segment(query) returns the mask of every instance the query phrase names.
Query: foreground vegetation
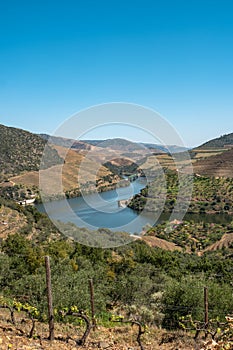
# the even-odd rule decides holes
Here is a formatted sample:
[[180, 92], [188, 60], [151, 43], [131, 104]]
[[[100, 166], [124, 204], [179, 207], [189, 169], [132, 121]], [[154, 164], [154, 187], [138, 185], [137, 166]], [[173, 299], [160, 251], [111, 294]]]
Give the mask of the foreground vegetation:
[[[0, 174], [1, 182], [16, 174], [16, 184], [2, 182], [0, 202], [0, 293], [2, 302], [15, 307], [33, 310], [33, 314], [42, 325], [48, 320], [44, 257], [49, 255], [51, 259], [52, 287], [54, 303], [55, 321], [66, 327], [73, 320], [64, 318], [59, 311], [78, 310], [91, 317], [90, 304], [89, 279], [93, 279], [94, 285], [96, 321], [100, 327], [116, 327], [112, 322], [113, 314], [117, 318], [135, 320], [148, 325], [152, 331], [161, 327], [176, 332], [189, 323], [194, 331], [204, 320], [204, 302], [203, 291], [207, 286], [209, 297], [209, 314], [210, 324], [224, 323], [226, 315], [232, 313], [233, 307], [232, 295], [233, 251], [233, 222], [225, 223], [176, 221], [170, 223], [170, 230], [166, 222], [150, 228], [146, 233], [148, 240], [130, 238], [126, 232], [114, 233], [107, 229], [101, 229], [94, 231], [78, 228], [74, 225], [59, 223], [55, 227], [44, 214], [40, 214], [34, 207], [24, 207], [17, 205], [15, 201], [21, 198], [29, 199], [38, 193], [38, 170], [45, 142], [33, 134], [21, 131], [19, 135], [17, 129], [1, 127], [2, 139]], [[193, 182], [192, 198], [188, 209], [189, 213], [210, 215], [223, 213], [230, 217], [233, 212], [233, 179], [201, 176], [189, 177]], [[178, 175], [175, 171], [165, 170], [165, 186], [161, 186], [161, 177], [157, 178], [130, 201], [129, 207], [139, 212], [145, 209], [153, 212], [162, 208], [165, 213], [169, 213], [175, 208], [179, 187]], [[121, 168], [108, 164], [110, 170], [103, 168], [96, 181], [92, 182], [85, 176], [84, 190], [88, 193], [92, 188], [104, 191], [115, 186], [121, 173], [137, 171], [136, 164], [120, 164]], [[67, 198], [80, 195], [80, 189], [73, 186], [77, 179], [71, 176], [77, 169], [77, 163], [82, 157], [72, 150], [67, 157], [64, 169], [64, 186]], [[61, 163], [64, 150], [58, 147], [57, 151], [51, 148], [51, 161], [48, 166]], [[152, 244], [156, 239], [165, 242], [171, 242], [171, 251], [163, 250]], [[108, 249], [100, 248], [114, 243], [121, 247]], [[165, 164], [171, 161], [167, 155], [161, 155]], [[228, 349], [232, 344], [226, 342], [221, 349]], [[32, 170], [30, 174], [34, 187], [24, 180], [30, 181], [28, 174]], [[61, 234], [57, 227], [61, 228], [66, 235]], [[72, 323], [82, 327], [80, 321]], [[85, 172], [90, 173], [89, 163]], [[230, 333], [221, 333], [228, 338]], [[173, 251], [174, 246], [180, 248]]]
[[[146, 323], [173, 329], [179, 327], [180, 317], [191, 314], [196, 319], [203, 320], [203, 286], [209, 286], [209, 309], [210, 317], [224, 320], [226, 314], [232, 312], [233, 307], [231, 282], [233, 269], [232, 248], [214, 252], [207, 252], [200, 256], [184, 253], [177, 251], [171, 252], [156, 248], [152, 248], [140, 240], [135, 241], [127, 245], [113, 249], [94, 248], [88, 247], [62, 236], [45, 215], [41, 214], [35, 209], [31, 207], [24, 208], [13, 203], [1, 199], [1, 210], [9, 207], [20, 214], [25, 220], [24, 224], [17, 233], [2, 237], [0, 259], [0, 283], [1, 293], [6, 297], [31, 304], [39, 310], [39, 317], [42, 321], [47, 318], [44, 255], [50, 255], [52, 263], [52, 280], [55, 310], [75, 305], [84, 310], [89, 310], [89, 293], [88, 278], [94, 279], [97, 318], [102, 322], [106, 321], [112, 313], [123, 313], [127, 317], [134, 317]], [[59, 321], [59, 315], [55, 316]]]

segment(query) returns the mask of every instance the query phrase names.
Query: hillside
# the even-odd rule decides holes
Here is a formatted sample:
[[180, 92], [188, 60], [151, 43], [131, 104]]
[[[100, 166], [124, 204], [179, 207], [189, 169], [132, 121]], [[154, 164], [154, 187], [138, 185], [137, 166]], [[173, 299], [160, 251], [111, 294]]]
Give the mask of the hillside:
[[[145, 240], [139, 239], [117, 248], [109, 249], [94, 248], [63, 237], [45, 215], [41, 214], [33, 207], [22, 207], [13, 202], [0, 199], [2, 220], [7, 224], [2, 224], [5, 231], [0, 242], [0, 305], [8, 305], [14, 307], [17, 323], [15, 328], [10, 322], [9, 310], [0, 308], [0, 348], [7, 349], [74, 349], [76, 345], [72, 339], [79, 339], [83, 332], [83, 324], [72, 316], [63, 317], [65, 311], [74, 308], [90, 317], [90, 301], [89, 278], [93, 279], [96, 321], [98, 326], [87, 340], [85, 349], [110, 349], [114, 350], [137, 349], [137, 327], [127, 323], [121, 324], [111, 320], [136, 320], [148, 326], [146, 333], [142, 335], [142, 342], [145, 350], [166, 349], [194, 349], [196, 345], [193, 332], [189, 335], [178, 330], [180, 318], [192, 314], [194, 320], [203, 321], [203, 286], [209, 286], [209, 319], [219, 316], [220, 322], [225, 321], [225, 316], [231, 312], [233, 307], [231, 282], [233, 263], [231, 246], [223, 250], [212, 251], [200, 254], [203, 250], [224, 237], [224, 233], [233, 231], [233, 225], [198, 225], [185, 223], [179, 224], [169, 235], [161, 224], [158, 228], [152, 228]], [[44, 258], [50, 255], [56, 340], [51, 344], [47, 341], [48, 333], [48, 323]], [[33, 315], [36, 321], [34, 338], [27, 337], [31, 326], [27, 321], [27, 314], [20, 315], [20, 305], [35, 307]], [[102, 229], [95, 232], [89, 231], [92, 236], [98, 233], [107, 235], [110, 231]], [[87, 233], [87, 229], [80, 229], [83, 235]], [[185, 249], [189, 250], [192, 254], [186, 254]], [[14, 227], [10, 224], [14, 217]], [[17, 222], [19, 227], [16, 233]]]
[[[194, 173], [202, 175], [218, 177], [219, 176], [228, 177], [232, 177], [232, 173], [233, 167], [232, 165], [233, 161], [233, 132], [208, 141], [197, 147], [189, 151], [192, 160]], [[186, 171], [184, 166], [183, 171]]]
[[141, 146], [139, 143], [130, 141], [125, 139], [119, 138], [113, 138], [115, 139], [99, 140], [85, 140], [86, 143], [103, 148], [109, 148], [115, 150], [119, 150], [124, 152], [128, 152], [132, 151], [141, 150], [146, 147]]
[[[196, 175], [193, 179], [192, 197], [187, 212], [192, 214], [195, 213], [202, 213], [211, 214], [226, 213], [232, 215], [233, 211], [233, 178], [218, 178]], [[160, 175], [151, 182], [149, 188], [142, 189], [140, 194], [134, 196], [128, 205], [131, 208], [137, 211], [141, 212], [143, 209], [151, 212], [155, 212], [162, 208], [164, 212], [171, 212], [174, 208], [177, 196], [179, 183], [177, 173], [174, 171], [167, 171], [165, 174], [166, 184], [166, 188], [163, 179]], [[164, 204], [163, 202], [163, 197], [167, 191], [167, 193]]]
[[55, 136], [51, 136], [47, 134], [39, 134], [39, 136], [43, 139], [47, 141], [49, 140], [50, 144], [55, 144], [53, 145], [61, 146], [67, 148], [72, 148], [82, 150], [89, 150], [91, 149], [91, 145], [86, 142], [80, 141], [78, 141], [71, 139]]
[[151, 247], [155, 248], [159, 248], [170, 251], [174, 251], [176, 250], [181, 251], [182, 249], [181, 247], [174, 243], [170, 241], [160, 238], [150, 235], [144, 235], [142, 238], [143, 241]]
[[180, 221], [169, 223], [173, 229], [171, 231], [167, 230], [167, 223], [161, 223], [156, 226], [151, 228], [143, 238], [146, 238], [146, 242], [154, 241], [159, 240], [164, 241], [170, 244], [170, 248], [161, 245], [161, 248], [170, 250], [181, 249], [185, 250], [188, 253], [195, 253], [199, 255], [205, 253], [203, 252], [212, 251], [225, 248], [229, 250], [233, 248], [233, 223], [225, 224], [197, 222]]
[[200, 159], [196, 160], [193, 164], [193, 172], [202, 175], [220, 177], [227, 177], [232, 178], [233, 176], [233, 148], [231, 149], [226, 149], [225, 151], [216, 153], [210, 156]]
[[27, 220], [26, 216], [22, 213], [9, 207], [9, 206], [2, 204], [0, 208], [0, 216], [1, 220], [0, 227], [0, 239], [4, 239], [8, 237], [8, 236], [16, 233], [27, 224]]
[[49, 139], [52, 144], [72, 149], [83, 155], [87, 155], [94, 160], [100, 162], [110, 170], [117, 174], [126, 173], [133, 173], [137, 171], [138, 167], [147, 171], [147, 174], [152, 173], [158, 169], [158, 166], [167, 167], [171, 169], [176, 169], [177, 166], [174, 162], [173, 158], [170, 153], [171, 152], [179, 164], [185, 163], [182, 158], [182, 151], [187, 150], [185, 147], [181, 147], [174, 145], [165, 146], [157, 144], [147, 143], [133, 142], [126, 139], [117, 138], [102, 140], [87, 140], [79, 141], [55, 136], [51, 136], [44, 134], [39, 135], [47, 140]]
[[[120, 179], [119, 176], [115, 175], [108, 169], [104, 165], [99, 168], [99, 164], [89, 159], [85, 160], [84, 155], [72, 149], [68, 149], [61, 146], [54, 146], [54, 148], [62, 159], [66, 159], [62, 167], [62, 178], [63, 190], [68, 197], [80, 196], [80, 186], [82, 186], [82, 190], [84, 190], [84, 185], [88, 192], [89, 191], [97, 190], [100, 191], [105, 191], [108, 187], [108, 189], [117, 184]], [[10, 178], [15, 184], [28, 186], [30, 188], [34, 186], [39, 187], [39, 171], [30, 171]], [[41, 170], [41, 175], [45, 174], [47, 181], [47, 193], [55, 195], [56, 191], [55, 184], [59, 183], [58, 178], [56, 181], [54, 176], [59, 176], [59, 164], [58, 166], [53, 166], [47, 170]], [[80, 180], [79, 178], [79, 167], [82, 163], [82, 175]], [[96, 174], [96, 169], [98, 169], [98, 173]], [[57, 168], [58, 172], [55, 172]]]
[[[87, 191], [96, 190], [96, 185], [99, 191], [103, 191], [115, 185], [120, 179], [104, 166], [101, 167], [94, 159], [88, 159], [84, 162], [82, 179], [78, 182], [78, 168], [83, 161], [86, 152], [95, 146], [92, 146], [80, 141], [73, 144], [73, 140], [55, 137], [52, 140], [54, 144], [47, 147], [46, 165], [41, 163], [44, 148], [49, 137], [48, 135], [36, 135], [27, 131], [2, 125], [0, 125], [0, 136], [1, 140], [0, 149], [1, 154], [0, 163], [0, 193], [6, 198], [11, 198], [16, 200], [20, 200], [22, 196], [30, 199], [33, 194], [38, 193], [39, 183], [39, 169], [42, 173], [47, 169], [51, 169], [51, 179], [48, 175], [48, 185], [54, 190], [53, 180], [56, 170], [62, 163], [63, 190], [69, 197], [80, 195], [80, 186], [79, 182], [87, 187]], [[95, 176], [96, 169], [99, 173]], [[72, 145], [72, 149], [68, 148]]]
[[233, 248], [233, 232], [231, 231], [232, 232], [228, 232], [223, 235], [220, 240], [217, 241], [211, 245], [207, 247], [204, 251], [204, 252], [211, 251], [219, 250], [224, 249]]
[[208, 141], [196, 148], [199, 150], [202, 149], [211, 149], [215, 148], [217, 149], [227, 147], [225, 148], [232, 147], [233, 147], [233, 133], [229, 133], [231, 134], [226, 134], [214, 139]]
[[[38, 171], [40, 167], [41, 158], [43, 153], [46, 142], [40, 137], [27, 131], [16, 128], [0, 125], [0, 155], [1, 153], [0, 162], [0, 180], [3, 181], [11, 176], [19, 174], [25, 171]], [[49, 158], [46, 166], [50, 166], [61, 163], [62, 160], [59, 156], [56, 150], [49, 148]]]

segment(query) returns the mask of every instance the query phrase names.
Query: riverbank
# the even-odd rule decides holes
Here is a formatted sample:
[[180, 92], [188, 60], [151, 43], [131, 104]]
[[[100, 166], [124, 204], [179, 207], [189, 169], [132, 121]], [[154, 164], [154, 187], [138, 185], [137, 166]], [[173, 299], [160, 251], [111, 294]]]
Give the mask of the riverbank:
[[80, 187], [75, 188], [71, 190], [65, 191], [64, 193], [58, 194], [60, 193], [54, 194], [43, 194], [43, 200], [40, 193], [38, 189], [38, 191], [36, 200], [36, 204], [40, 204], [43, 202], [49, 202], [63, 200], [65, 196], [66, 199], [79, 198], [85, 195], [91, 195], [97, 193], [102, 193], [114, 190], [118, 189], [116, 188], [126, 187], [130, 185], [130, 181], [123, 179], [120, 181], [112, 184], [97, 186], [96, 188], [94, 185], [90, 186], [82, 186], [82, 188], [80, 191]]
[[80, 197], [71, 198], [59, 200], [41, 203], [36, 205], [39, 211], [47, 213], [52, 220], [59, 220], [65, 223], [71, 222], [72, 223], [79, 227], [85, 227], [89, 229], [95, 230], [101, 227], [109, 228], [114, 231], [122, 231], [132, 233], [140, 233], [147, 224], [153, 225], [155, 221], [154, 216], [140, 215], [133, 210], [127, 207], [121, 208], [118, 207], [118, 201], [127, 200], [137, 193], [146, 186], [146, 180], [142, 178], [131, 182], [129, 186], [115, 188], [114, 190], [97, 193], [88, 194], [84, 196]]

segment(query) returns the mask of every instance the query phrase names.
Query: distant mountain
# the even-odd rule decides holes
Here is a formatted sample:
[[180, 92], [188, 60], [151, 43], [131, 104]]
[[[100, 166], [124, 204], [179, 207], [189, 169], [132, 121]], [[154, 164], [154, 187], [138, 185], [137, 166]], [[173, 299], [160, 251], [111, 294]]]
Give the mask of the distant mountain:
[[91, 145], [86, 142], [82, 141], [77, 141], [73, 139], [66, 138], [55, 136], [51, 136], [47, 134], [40, 134], [38, 135], [48, 142], [49, 139], [49, 142], [55, 145], [64, 147], [69, 148], [84, 150], [87, 150], [91, 149]]
[[143, 143], [142, 144], [142, 145], [148, 148], [153, 151], [154, 149], [164, 153], [178, 153], [183, 152], [189, 150], [187, 149], [189, 148], [175, 145], [170, 145], [164, 146], [159, 144]]
[[147, 148], [151, 151], [157, 153], [177, 153], [186, 151], [189, 148], [174, 145], [170, 145], [166, 146], [158, 144], [147, 143], [137, 142], [133, 142], [125, 139], [119, 138], [113, 138], [115, 139], [97, 140], [85, 140], [83, 141], [94, 146], [102, 147], [103, 148], [107, 148], [107, 147], [118, 150], [131, 151], [141, 150]]
[[92, 146], [102, 148], [107, 148], [118, 151], [130, 152], [133, 151], [144, 151], [144, 153], [147, 148], [150, 152], [157, 153], [178, 153], [183, 152], [188, 150], [188, 148], [180, 146], [174, 145], [170, 145], [166, 146], [158, 144], [148, 143], [135, 142], [125, 139], [121, 138], [117, 138], [101, 140], [76, 140], [55, 136], [51, 136], [47, 134], [40, 134], [39, 136], [46, 140], [50, 140], [50, 142], [56, 145], [79, 150], [87, 150], [92, 149]]
[[[0, 125], [0, 170], [0, 180], [3, 180], [10, 176], [16, 175], [21, 173], [25, 171], [39, 170], [42, 156], [46, 142], [39, 136], [24, 130], [12, 127], [8, 127], [3, 125]], [[56, 150], [49, 147], [48, 150], [48, 160], [46, 166], [51, 166], [59, 163], [63, 160], [59, 156]]]
[[222, 148], [226, 147], [224, 148], [232, 147], [233, 149], [233, 133], [229, 133], [231, 134], [226, 134], [214, 139], [208, 141], [196, 148], [198, 150], [203, 149]]
[[143, 146], [142, 147], [139, 143], [130, 141], [125, 139], [119, 138], [112, 138], [114, 139], [98, 140], [84, 140], [84, 142], [88, 143], [88, 144], [102, 148], [109, 148], [113, 150], [128, 152], [133, 151], [142, 150]]

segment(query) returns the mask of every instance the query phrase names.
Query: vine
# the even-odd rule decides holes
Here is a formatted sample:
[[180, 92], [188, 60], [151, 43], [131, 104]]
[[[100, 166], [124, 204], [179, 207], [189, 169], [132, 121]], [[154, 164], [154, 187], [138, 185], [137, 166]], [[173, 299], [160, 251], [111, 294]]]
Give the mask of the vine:
[[206, 334], [211, 336], [211, 341], [206, 341], [202, 350], [215, 349], [227, 350], [233, 348], [233, 316], [226, 316], [226, 322], [221, 322], [217, 319], [213, 320], [209, 320], [207, 326], [204, 322], [193, 320], [191, 315], [188, 315], [188, 318], [182, 317], [180, 320], [180, 325], [185, 331], [195, 330], [195, 334], [194, 339], [197, 339], [200, 333], [203, 332]]
[[124, 320], [124, 317], [120, 315], [112, 315], [110, 319], [110, 321], [114, 322], [129, 323], [133, 326], [134, 325], [136, 325], [138, 327], [138, 331], [137, 338], [136, 337], [137, 343], [138, 343], [141, 350], [145, 350], [145, 349], [142, 343], [141, 337], [146, 331], [146, 326], [143, 326], [139, 321], [133, 320]]
[[[15, 300], [11, 301], [9, 301], [2, 297], [0, 297], [0, 308], [4, 309], [8, 309], [10, 312], [11, 319], [11, 323], [16, 327], [17, 323], [15, 317], [15, 311], [20, 312], [25, 312], [28, 316], [32, 323], [30, 331], [28, 335], [29, 338], [32, 338], [34, 334], [35, 328], [36, 318], [38, 318], [40, 314], [38, 310], [34, 307], [28, 304], [22, 304], [22, 303]], [[24, 334], [24, 331], [20, 328], [17, 327], [17, 330], [21, 332], [20, 333]]]
[[78, 346], [84, 346], [93, 326], [89, 318], [82, 310], [78, 310], [77, 306], [72, 306], [70, 309], [66, 308], [62, 310], [59, 311], [59, 314], [63, 317], [68, 316], [72, 316], [80, 318], [85, 322], [86, 326], [85, 330], [81, 338], [80, 339], [76, 339], [75, 341]]

